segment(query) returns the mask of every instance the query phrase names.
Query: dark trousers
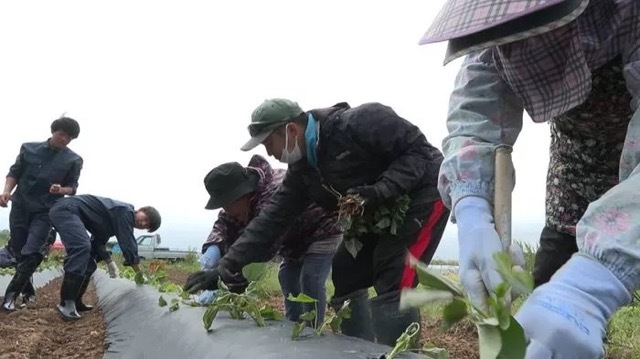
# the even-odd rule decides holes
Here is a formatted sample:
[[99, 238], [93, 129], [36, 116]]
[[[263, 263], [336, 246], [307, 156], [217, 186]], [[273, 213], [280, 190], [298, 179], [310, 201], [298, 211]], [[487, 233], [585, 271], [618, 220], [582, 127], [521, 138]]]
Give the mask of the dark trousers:
[[10, 244], [12, 251], [18, 260], [22, 255], [29, 255], [38, 254], [42, 255], [46, 254], [45, 250], [48, 235], [51, 228], [51, 225], [47, 211], [31, 212], [18, 205], [14, 205], [11, 210], [9, 219], [10, 225], [10, 231], [11, 235]]
[[430, 262], [438, 246], [449, 217], [449, 211], [440, 200], [430, 202], [412, 202], [397, 236], [386, 235], [382, 236], [369, 235], [360, 239], [363, 245], [355, 258], [347, 251], [343, 242], [339, 247], [334, 257], [332, 265], [332, 278], [335, 288], [335, 297], [342, 297], [359, 290], [374, 287], [378, 295], [399, 291], [404, 288], [414, 287], [418, 284], [416, 272], [408, 265], [407, 258], [408, 253], [426, 263]]
[[537, 287], [549, 281], [553, 274], [569, 260], [574, 253], [578, 251], [575, 235], [558, 232], [546, 226], [545, 226], [541, 234], [540, 241], [540, 245], [536, 253], [534, 268], [534, 286]]
[[17, 293], [22, 292], [24, 295], [31, 296], [35, 295], [35, 290], [31, 282], [31, 277], [44, 258], [48, 251], [48, 245], [47, 240], [51, 229], [51, 225], [47, 211], [29, 211], [22, 206], [14, 203], [11, 208], [9, 221], [10, 223], [10, 237], [9, 246], [11, 250], [16, 258], [16, 272], [8, 289]]
[[92, 251], [92, 242], [87, 232], [87, 230], [79, 215], [75, 206], [69, 204], [64, 201], [58, 201], [51, 208], [49, 215], [51, 222], [57, 231], [64, 246], [66, 251], [66, 255], [63, 268], [66, 273], [71, 273], [83, 276], [89, 276], [96, 270], [97, 266]]

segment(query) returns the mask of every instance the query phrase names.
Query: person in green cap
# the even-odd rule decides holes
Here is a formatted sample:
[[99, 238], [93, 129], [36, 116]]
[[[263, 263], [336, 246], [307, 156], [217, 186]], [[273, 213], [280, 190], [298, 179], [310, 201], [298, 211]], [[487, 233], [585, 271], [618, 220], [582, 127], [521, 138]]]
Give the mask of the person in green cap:
[[[260, 259], [309, 204], [313, 203], [328, 210], [336, 210], [339, 197], [350, 194], [359, 200], [366, 214], [405, 195], [410, 196], [410, 203], [403, 222], [396, 235], [367, 233], [359, 239], [362, 246], [351, 246], [345, 238], [337, 251], [332, 262], [332, 279], [336, 290], [330, 304], [335, 310], [350, 300], [351, 318], [342, 322], [341, 329], [344, 334], [391, 345], [410, 324], [420, 319], [418, 310], [400, 311], [399, 303], [401, 289], [417, 286], [416, 272], [408, 263], [409, 255], [429, 263], [439, 243], [450, 213], [441, 201], [437, 188], [437, 175], [443, 157], [440, 151], [429, 143], [420, 129], [395, 113], [390, 107], [377, 103], [368, 103], [352, 108], [345, 102], [333, 106], [305, 111], [294, 101], [276, 98], [265, 101], [254, 110], [249, 128], [251, 140], [241, 148], [247, 152], [262, 143], [268, 154], [289, 166], [280, 188], [273, 196], [269, 205], [253, 220], [220, 260], [215, 270], [189, 276], [184, 290], [215, 289], [219, 277], [228, 285], [242, 283], [241, 268]], [[369, 300], [367, 289], [373, 285], [378, 296]]]
[[[342, 229], [338, 221], [338, 211], [327, 211], [316, 205], [310, 205], [264, 257], [264, 261], [270, 260], [277, 254], [282, 258], [278, 276], [284, 298], [285, 315], [289, 320], [298, 321], [301, 314], [317, 309], [315, 323], [323, 323], [326, 306], [326, 281], [331, 267], [332, 259], [342, 239]], [[221, 208], [211, 232], [203, 246], [201, 261], [204, 269], [214, 269], [217, 265], [221, 255], [225, 253], [251, 221], [267, 206], [284, 178], [286, 170], [273, 168], [263, 156], [254, 155], [246, 167], [236, 162], [224, 163], [211, 170], [203, 180], [210, 198], [205, 208], [211, 210]], [[286, 300], [289, 294], [297, 296], [301, 292], [312, 298], [317, 299], [316, 303], [302, 303]], [[199, 298], [200, 304], [207, 304], [213, 300], [216, 295], [211, 291], [204, 291]]]

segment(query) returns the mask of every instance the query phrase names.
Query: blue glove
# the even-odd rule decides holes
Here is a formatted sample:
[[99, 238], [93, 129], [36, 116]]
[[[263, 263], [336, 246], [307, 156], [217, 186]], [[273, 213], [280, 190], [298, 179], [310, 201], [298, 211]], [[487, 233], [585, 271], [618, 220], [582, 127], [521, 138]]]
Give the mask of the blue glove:
[[608, 320], [617, 309], [629, 303], [631, 299], [630, 293], [613, 273], [597, 261], [582, 254], [573, 256], [547, 283], [537, 288], [523, 304], [515, 317], [522, 326], [529, 341], [526, 359], [565, 358], [600, 358], [604, 356], [603, 339], [605, 337]]
[[200, 257], [199, 261], [201, 265], [201, 269], [212, 269], [216, 267], [218, 263], [221, 258], [221, 254], [220, 249], [218, 245], [212, 245], [207, 248], [204, 254]]
[[[497, 271], [497, 265], [493, 257], [495, 253], [508, 250], [503, 245], [495, 229], [490, 204], [484, 198], [471, 196], [460, 199], [455, 207], [455, 213], [458, 230], [459, 252], [459, 273], [461, 282], [471, 302], [478, 308], [486, 312], [488, 311], [487, 297], [493, 294], [493, 290], [504, 281]], [[519, 267], [524, 266], [524, 256], [519, 246], [513, 244], [508, 248], [513, 264]]]
[[211, 303], [215, 300], [216, 296], [215, 291], [211, 290], [206, 290], [201, 293], [198, 299], [198, 303], [201, 305], [207, 305]]

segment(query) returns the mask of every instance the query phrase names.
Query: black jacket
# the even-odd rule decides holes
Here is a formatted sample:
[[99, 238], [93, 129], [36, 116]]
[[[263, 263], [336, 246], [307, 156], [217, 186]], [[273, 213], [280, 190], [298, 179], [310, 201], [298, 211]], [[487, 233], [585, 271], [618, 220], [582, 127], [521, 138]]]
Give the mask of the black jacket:
[[234, 272], [239, 271], [244, 265], [260, 260], [261, 253], [268, 250], [275, 241], [312, 201], [329, 210], [336, 209], [338, 199], [328, 188], [343, 194], [350, 188], [366, 185], [374, 185], [379, 200], [387, 200], [409, 194], [413, 203], [438, 200], [437, 181], [438, 171], [443, 158], [442, 153], [429, 143], [419, 128], [397, 115], [391, 108], [378, 103], [369, 103], [353, 108], [344, 102], [329, 108], [310, 111], [319, 123], [317, 154], [317, 167], [313, 167], [305, 159], [290, 166], [278, 192], [272, 197], [271, 202], [248, 226], [221, 261], [226, 268]]

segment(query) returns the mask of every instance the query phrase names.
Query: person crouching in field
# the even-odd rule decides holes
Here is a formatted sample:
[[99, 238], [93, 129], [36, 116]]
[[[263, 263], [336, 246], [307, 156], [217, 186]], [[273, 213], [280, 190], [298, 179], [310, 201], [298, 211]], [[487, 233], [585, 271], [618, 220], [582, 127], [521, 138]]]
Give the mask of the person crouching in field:
[[122, 250], [125, 266], [131, 266], [137, 272], [141, 272], [136, 242], [133, 232], [134, 228], [139, 229], [146, 229], [150, 232], [154, 232], [160, 227], [161, 217], [159, 213], [154, 207], [146, 206], [135, 210], [133, 205], [108, 198], [85, 194], [60, 199], [52, 206], [49, 215], [52, 224], [59, 234], [67, 253], [64, 262], [64, 275], [60, 295], [60, 303], [56, 306], [63, 320], [76, 320], [82, 317], [77, 312], [91, 310], [90, 306], [83, 304], [82, 297], [87, 289], [91, 277], [97, 268], [96, 260], [100, 252], [99, 248], [105, 245], [110, 237], [115, 236]]

